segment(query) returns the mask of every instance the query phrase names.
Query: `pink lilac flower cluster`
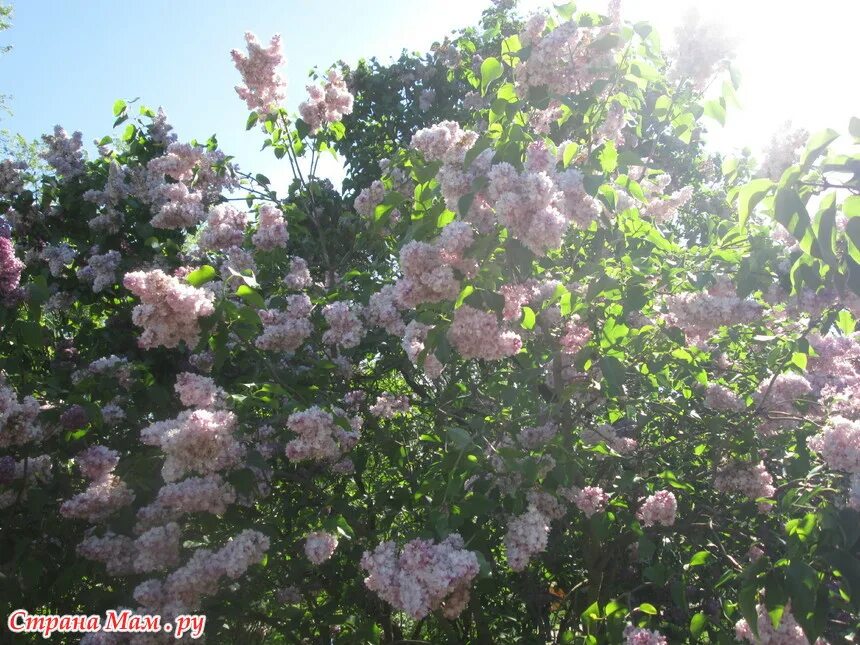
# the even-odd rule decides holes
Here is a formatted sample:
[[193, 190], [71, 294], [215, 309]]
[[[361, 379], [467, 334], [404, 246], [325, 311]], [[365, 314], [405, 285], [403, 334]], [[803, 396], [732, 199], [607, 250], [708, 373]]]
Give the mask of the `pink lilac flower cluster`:
[[23, 190], [24, 184], [22, 173], [27, 167], [26, 163], [19, 161], [14, 161], [10, 159], [0, 161], [0, 194], [7, 196], [15, 195]]
[[455, 619], [468, 604], [470, 584], [480, 571], [476, 554], [465, 549], [462, 537], [458, 534], [451, 534], [436, 545], [431, 540], [416, 539], [408, 542], [399, 554], [393, 541], [382, 542], [372, 551], [365, 551], [360, 564], [367, 574], [364, 585], [396, 609], [404, 611], [415, 620], [420, 620], [436, 609], [441, 609], [444, 616], [449, 619]]
[[61, 515], [66, 518], [86, 519], [92, 523], [101, 522], [118, 510], [133, 503], [135, 495], [119, 477], [112, 474], [107, 474], [91, 483], [85, 490], [62, 503], [59, 510]]
[[665, 197], [657, 197], [653, 198], [646, 204], [640, 207], [640, 212], [643, 217], [648, 218], [658, 223], [666, 222], [672, 220], [676, 215], [679, 209], [689, 202], [693, 194], [693, 190], [692, 186], [685, 186]]
[[178, 482], [166, 484], [160, 488], [155, 500], [150, 504], [139, 509], [137, 515], [136, 532], [142, 532], [169, 521], [175, 521], [186, 514], [203, 512], [215, 515], [223, 515], [229, 506], [236, 501], [236, 490], [218, 474], [211, 474], [204, 477], [190, 477]]
[[607, 424], [603, 424], [594, 429], [584, 429], [581, 436], [584, 443], [588, 445], [595, 445], [600, 443], [604, 443], [613, 450], [620, 454], [629, 454], [635, 451], [638, 447], [638, 442], [631, 438], [618, 436], [616, 429], [612, 426]]
[[814, 451], [820, 454], [822, 458], [831, 469], [854, 474], [860, 472], [860, 421], [853, 420], [838, 416], [830, 417], [826, 426], [818, 433], [807, 440], [808, 446]]
[[93, 445], [79, 453], [75, 457], [75, 462], [79, 470], [83, 476], [90, 480], [97, 480], [102, 479], [114, 471], [119, 462], [119, 453], [116, 451], [101, 445]]
[[162, 526], [155, 527], [141, 534], [134, 542], [135, 557], [133, 563], [134, 570], [139, 573], [145, 573], [174, 567], [179, 564], [180, 558], [179, 551], [181, 534], [179, 526], [174, 521]]
[[334, 345], [345, 348], [351, 348], [358, 345], [365, 333], [363, 325], [359, 316], [360, 308], [345, 301], [339, 301], [328, 304], [323, 308], [322, 313], [329, 327], [324, 333], [322, 339], [325, 344]]
[[280, 209], [270, 204], [265, 204], [260, 207], [259, 214], [258, 227], [252, 238], [252, 242], [257, 249], [265, 251], [271, 251], [278, 248], [285, 248], [289, 238], [286, 222]]
[[567, 513], [567, 506], [554, 495], [538, 488], [533, 488], [527, 492], [526, 498], [529, 506], [533, 506], [543, 515], [550, 520], [554, 520], [562, 518]]
[[412, 137], [410, 147], [422, 153], [426, 160], [431, 162], [435, 161], [454, 162], [460, 161], [463, 155], [474, 145], [478, 137], [477, 133], [469, 130], [462, 130], [457, 122], [451, 121], [443, 121], [435, 125], [419, 130]]
[[350, 92], [340, 72], [334, 68], [328, 71], [326, 82], [323, 87], [312, 85], [307, 86], [308, 99], [299, 105], [299, 113], [303, 121], [308, 124], [311, 134], [316, 133], [323, 124], [338, 122], [345, 116], [352, 113], [354, 98]]
[[738, 412], [742, 410], [746, 407], [742, 399], [735, 393], [725, 386], [715, 383], [709, 383], [705, 388], [704, 401], [704, 405], [709, 408], [716, 411], [731, 412]]
[[[525, 172], [521, 174], [509, 163], [503, 162], [492, 166], [488, 172], [489, 184], [487, 190], [488, 201], [494, 206], [497, 220], [536, 255], [543, 256], [548, 250], [559, 247], [570, 222], [561, 209], [567, 205], [567, 200], [561, 184], [557, 185], [552, 176], [546, 172]], [[571, 169], [559, 175], [564, 187], [578, 189], [569, 180], [575, 170]]]
[[481, 311], [468, 305], [464, 305], [455, 310], [452, 323], [447, 333], [447, 337], [451, 344], [460, 354], [464, 358], [469, 359], [476, 358], [484, 360], [497, 360], [514, 355], [519, 352], [522, 347], [522, 340], [517, 333], [500, 328], [499, 322], [495, 313]]
[[271, 309], [258, 311], [263, 327], [263, 333], [254, 341], [257, 347], [266, 351], [294, 352], [313, 333], [313, 327], [309, 319], [312, 308], [312, 304], [309, 298], [303, 294], [287, 296], [287, 307], [286, 311]]
[[[414, 320], [406, 326], [401, 343], [404, 350], [408, 358], [413, 365], [418, 366], [420, 357], [425, 349], [425, 343], [428, 335], [432, 327]], [[427, 353], [424, 359], [423, 369], [426, 376], [431, 379], [435, 379], [439, 377], [444, 369], [444, 366], [433, 353]]]
[[565, 324], [563, 336], [559, 339], [563, 354], [576, 355], [592, 338], [592, 331], [584, 324], [580, 320], [578, 316], [574, 316]]
[[141, 443], [160, 447], [165, 454], [165, 460], [162, 469], [162, 477], [167, 482], [174, 482], [191, 472], [205, 475], [235, 467], [244, 459], [245, 449], [237, 440], [233, 434], [237, 424], [236, 416], [231, 411], [217, 410], [193, 410], [181, 412], [176, 418], [153, 423], [141, 431]]
[[336, 536], [326, 532], [320, 531], [316, 531], [307, 535], [304, 547], [305, 554], [309, 561], [315, 565], [319, 565], [331, 558], [338, 545], [338, 540]]
[[66, 243], [60, 243], [56, 245], [47, 244], [40, 253], [40, 258], [48, 264], [49, 270], [52, 276], [59, 277], [63, 272], [66, 266], [70, 265], [77, 255], [76, 251]]
[[524, 513], [509, 520], [506, 534], [504, 540], [508, 565], [515, 571], [523, 571], [533, 556], [544, 551], [547, 545], [550, 519], [537, 508], [534, 504], [530, 504], [528, 508]]
[[589, 518], [595, 514], [604, 511], [609, 501], [609, 496], [601, 487], [591, 486], [587, 486], [581, 489], [577, 487], [572, 487], [569, 494], [564, 496], [571, 500], [576, 506], [581, 511]]
[[356, 198], [353, 205], [356, 212], [360, 215], [367, 218], [372, 218], [375, 212], [376, 207], [384, 200], [385, 194], [385, 189], [383, 183], [378, 180], [374, 180], [369, 187], [362, 189]]
[[668, 641], [666, 637], [662, 635], [659, 631], [628, 625], [624, 630], [623, 635], [625, 639], [625, 645], [668, 645]]
[[668, 312], [665, 317], [666, 323], [682, 328], [690, 342], [701, 342], [707, 340], [711, 334], [722, 326], [751, 323], [761, 319], [762, 306], [752, 300], [739, 298], [733, 285], [726, 279], [720, 278], [717, 283], [706, 291], [685, 292], [665, 297], [665, 305]]
[[127, 575], [135, 572], [134, 564], [135, 554], [134, 540], [126, 536], [118, 535], [111, 531], [106, 531], [103, 536], [87, 535], [76, 548], [77, 554], [86, 559], [104, 564], [108, 574], [114, 576]]
[[214, 406], [217, 401], [224, 396], [224, 391], [216, 385], [212, 378], [188, 372], [179, 373], [174, 387], [184, 407], [207, 408]]
[[474, 239], [474, 234], [470, 226], [463, 222], [453, 222], [444, 229], [438, 238], [431, 243], [411, 241], [400, 249], [400, 270], [404, 276], [395, 283], [394, 304], [402, 309], [412, 309], [423, 303], [432, 303], [455, 299], [460, 291], [460, 283], [454, 272], [455, 269], [466, 275], [472, 275], [475, 269], [474, 261], [465, 258], [464, 254]]
[[198, 245], [201, 249], [211, 251], [226, 250], [232, 247], [238, 247], [242, 245], [245, 229], [248, 219], [247, 213], [243, 212], [228, 204], [219, 204], [210, 210], [203, 228], [198, 239]]
[[43, 439], [44, 433], [42, 428], [37, 422], [40, 406], [37, 400], [31, 396], [26, 396], [19, 400], [16, 392], [0, 380], [0, 448], [7, 448], [11, 446], [20, 446]]
[[388, 392], [384, 392], [377, 397], [376, 402], [369, 407], [369, 412], [373, 415], [380, 418], [390, 419], [399, 414], [410, 411], [411, 404], [408, 396], [404, 395], [396, 395]]
[[57, 173], [67, 180], [73, 179], [84, 172], [84, 165], [82, 136], [81, 132], [74, 132], [70, 138], [62, 126], [56, 125], [53, 135], [43, 135], [42, 139], [47, 147], [40, 155]]
[[227, 163], [224, 153], [218, 150], [209, 150], [200, 145], [195, 146], [175, 142], [170, 144], [164, 154], [149, 161], [144, 174], [133, 175], [134, 194], [152, 207], [155, 214], [150, 223], [157, 228], [173, 229], [194, 227], [203, 219], [206, 206], [218, 201], [222, 190], [237, 187], [234, 168]]
[[369, 327], [382, 327], [390, 334], [402, 337], [405, 332], [406, 327], [400, 314], [397, 302], [397, 292], [394, 285], [389, 284], [382, 287], [379, 291], [374, 293], [370, 296], [369, 301], [363, 312]]
[[290, 261], [290, 271], [284, 279], [284, 283], [289, 289], [296, 290], [300, 290], [305, 289], [311, 286], [313, 282], [306, 260], [300, 257], [293, 257]]
[[0, 493], [0, 509], [4, 509], [27, 499], [29, 487], [37, 483], [44, 484], [50, 482], [53, 477], [52, 467], [53, 463], [50, 455], [45, 454], [34, 457], [27, 457], [17, 460], [10, 456], [0, 457], [0, 487], [10, 484], [17, 480], [23, 481], [24, 486], [18, 486], [12, 487]]
[[20, 282], [20, 277], [25, 265], [16, 255], [14, 244], [10, 238], [0, 236], [0, 297], [8, 296], [17, 290]]
[[215, 593], [219, 581], [225, 577], [235, 580], [242, 576], [250, 566], [260, 561], [270, 546], [269, 538], [257, 531], [248, 529], [241, 532], [219, 550], [214, 552], [208, 549], [197, 549], [186, 564], [167, 575], [163, 582], [156, 579], [147, 580], [136, 587], [133, 594], [136, 601], [152, 612], [174, 615], [199, 608], [201, 599], [205, 596]]
[[214, 314], [214, 295], [209, 291], [193, 287], [157, 269], [147, 272], [141, 271], [126, 273], [123, 282], [124, 286], [141, 299], [141, 303], [135, 306], [132, 313], [132, 323], [144, 329], [137, 343], [143, 348], [152, 348], [162, 345], [169, 348], [175, 347], [183, 340], [190, 348], [196, 345], [200, 333], [198, 318]]
[[765, 414], [767, 418], [757, 426], [756, 431], [763, 437], [769, 437], [775, 435], [784, 430], [797, 426], [799, 422], [795, 419], [786, 417], [797, 417], [797, 405], [814, 399], [813, 388], [807, 379], [802, 375], [793, 373], [782, 373], [773, 378], [766, 378], [761, 382], [753, 395], [753, 399], [759, 411]]
[[644, 526], [649, 527], [659, 524], [665, 526], [672, 526], [676, 520], [677, 502], [673, 493], [668, 491], [659, 491], [647, 497], [637, 513], [637, 518], [641, 521]]
[[77, 270], [76, 274], [79, 280], [92, 283], [92, 289], [94, 293], [98, 293], [117, 282], [117, 278], [116, 273], [120, 266], [122, 260], [122, 256], [117, 250], [110, 250], [102, 255], [94, 252], [90, 255], [85, 266]]
[[277, 71], [283, 60], [280, 35], [274, 35], [268, 47], [263, 48], [253, 33], [246, 32], [245, 36], [248, 52], [247, 56], [235, 49], [231, 51], [231, 56], [237, 69], [241, 74], [244, 85], [235, 87], [238, 96], [245, 101], [248, 109], [263, 114], [275, 113], [286, 95], [286, 83]]
[[736, 640], [741, 641], [746, 641], [754, 645], [762, 644], [785, 645], [810, 645], [804, 633], [802, 627], [798, 624], [791, 611], [791, 602], [785, 604], [779, 627], [775, 629], [769, 613], [764, 603], [759, 604], [756, 608], [757, 616], [757, 626], [758, 636], [756, 637], [746, 619], [739, 620], [735, 626]]
[[798, 162], [800, 154], [809, 138], [809, 132], [802, 128], [793, 127], [791, 121], [786, 121], [776, 130], [769, 142], [764, 152], [764, 157], [758, 172], [762, 175], [775, 181], [779, 180], [782, 175], [789, 167]]
[[[777, 490], [773, 485], [773, 476], [767, 471], [764, 461], [754, 465], [747, 463], [735, 463], [722, 467], [718, 472], [714, 480], [714, 488], [719, 491], [730, 493], [734, 492], [739, 493], [753, 500], [760, 498], [771, 498]], [[766, 502], [761, 502], [758, 506], [760, 512], [767, 512], [771, 510], [773, 504]]]
[[720, 23], [702, 20], [700, 13], [694, 9], [687, 12], [675, 32], [675, 43], [670, 53], [672, 64], [669, 71], [669, 77], [674, 81], [690, 81], [696, 90], [703, 91], [718, 71], [727, 67], [729, 61], [733, 56], [733, 44], [725, 29]]
[[515, 68], [515, 77], [518, 85], [529, 87], [546, 86], [550, 93], [559, 95], [576, 94], [587, 90], [598, 80], [608, 78], [615, 66], [613, 48], [591, 47], [600, 37], [608, 33], [611, 27], [587, 27], [578, 25], [575, 21], [564, 22], [544, 36], [540, 17], [526, 26], [525, 34], [531, 45], [531, 52], [528, 58]]
[[75, 371], [72, 375], [72, 381], [77, 384], [86, 377], [90, 376], [114, 378], [123, 387], [128, 388], [133, 381], [132, 368], [127, 359], [123, 357], [119, 357], [115, 355], [111, 355], [93, 360], [85, 369]]
[[522, 283], [507, 283], [500, 286], [498, 290], [499, 294], [503, 296], [505, 300], [502, 316], [503, 320], [508, 321], [516, 320], [520, 318], [522, 314], [522, 307], [532, 303], [536, 298], [538, 294], [538, 282], [535, 280], [529, 280]]
[[534, 427], [523, 427], [518, 434], [517, 438], [520, 444], [528, 450], [535, 450], [544, 446], [558, 433], [558, 426], [554, 423], [550, 421], [542, 425]]
[[83, 199], [96, 205], [99, 209], [99, 213], [88, 221], [88, 226], [94, 231], [101, 231], [111, 233], [117, 233], [124, 218], [120, 203], [134, 191], [131, 183], [132, 173], [129, 169], [112, 160], [108, 168], [108, 176], [103, 190], [91, 189], [83, 193]]
[[355, 446], [358, 440], [360, 426], [351, 424], [351, 430], [345, 430], [336, 423], [333, 414], [314, 406], [309, 409], [291, 414], [287, 420], [287, 427], [298, 436], [287, 444], [286, 455], [292, 461], [316, 460], [323, 461], [336, 461]]

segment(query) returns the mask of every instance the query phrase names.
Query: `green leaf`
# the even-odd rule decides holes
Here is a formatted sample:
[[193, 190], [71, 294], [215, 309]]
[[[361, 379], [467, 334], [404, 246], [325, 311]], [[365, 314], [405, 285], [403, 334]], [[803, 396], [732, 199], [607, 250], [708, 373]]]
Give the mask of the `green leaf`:
[[707, 563], [711, 556], [710, 552], [702, 550], [693, 555], [689, 562], [689, 566], [693, 567], [696, 566], [701, 566]]
[[755, 179], [741, 187], [738, 193], [738, 213], [739, 227], [743, 228], [756, 205], [764, 198], [774, 185], [770, 179], [764, 178]]
[[121, 99], [117, 99], [113, 105], [113, 115], [118, 118], [126, 109], [126, 102]]
[[785, 188], [781, 188], [777, 191], [774, 203], [774, 218], [785, 227], [797, 241], [803, 251], [819, 259], [824, 259], [817, 243], [805, 205], [795, 190]]
[[209, 265], [203, 265], [186, 276], [186, 281], [193, 286], [198, 287], [203, 284], [214, 279], [217, 274], [215, 268]]
[[524, 329], [533, 329], [535, 325], [536, 320], [536, 316], [534, 311], [528, 306], [524, 306], [522, 309], [523, 315], [521, 325]]
[[618, 153], [613, 141], [607, 141], [599, 155], [599, 159], [603, 172], [610, 173], [616, 169], [618, 164]]
[[246, 303], [257, 308], [265, 308], [265, 301], [259, 293], [247, 285], [243, 284], [236, 289], [236, 295], [240, 296]]
[[649, 603], [643, 603], [639, 605], [638, 610], [646, 614], [655, 616], [658, 615], [658, 611], [655, 606]]
[[484, 60], [481, 65], [481, 92], [482, 96], [486, 95], [487, 89], [491, 83], [501, 77], [503, 73], [503, 68], [501, 63], [496, 57], [489, 57]]
[[708, 100], [704, 106], [704, 115], [709, 117], [715, 120], [724, 126], [726, 119], [726, 111], [724, 106], [719, 101], [713, 100]]
[[856, 117], [851, 117], [849, 123], [849, 132], [851, 136], [855, 139], [855, 142], [860, 142], [860, 118]]
[[246, 130], [250, 130], [252, 128], [258, 123], [259, 117], [256, 112], [251, 112], [248, 117], [246, 123]]
[[568, 167], [576, 155], [579, 148], [578, 144], [573, 142], [569, 142], [564, 148], [562, 159], [562, 161], [564, 168]]
[[699, 612], [692, 617], [690, 624], [690, 629], [691, 635], [697, 638], [700, 636], [704, 628], [707, 623], [707, 618], [705, 614], [701, 612]]
[[466, 298], [474, 292], [474, 288], [472, 285], [468, 285], [462, 289], [455, 303], [455, 309], [461, 307]]
[[852, 195], [845, 199], [842, 205], [842, 212], [847, 217], [856, 217], [860, 216], [860, 195]]
[[800, 159], [800, 165], [807, 169], [812, 164], [839, 135], [835, 130], [828, 129], [811, 136]]

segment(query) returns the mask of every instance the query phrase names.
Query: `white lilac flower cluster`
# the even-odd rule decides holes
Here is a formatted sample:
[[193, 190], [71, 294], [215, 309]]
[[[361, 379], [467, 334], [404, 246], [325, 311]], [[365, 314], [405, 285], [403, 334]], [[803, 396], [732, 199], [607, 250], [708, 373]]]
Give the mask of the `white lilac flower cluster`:
[[316, 531], [307, 535], [304, 547], [305, 554], [309, 561], [315, 565], [319, 565], [331, 558], [338, 545], [338, 540], [336, 536], [326, 532], [320, 531]]
[[59, 277], [63, 272], [66, 266], [70, 265], [77, 255], [76, 251], [66, 243], [62, 243], [55, 245], [47, 244], [40, 254], [41, 259], [47, 263], [52, 276]]
[[37, 420], [40, 409], [38, 401], [33, 396], [26, 396], [19, 400], [16, 392], [10, 387], [0, 381], [0, 448], [6, 448], [12, 446], [19, 446], [41, 440], [45, 432]]
[[40, 155], [57, 173], [67, 180], [73, 179], [84, 172], [84, 163], [82, 137], [81, 132], [74, 132], [70, 138], [62, 126], [56, 125], [53, 135], [43, 135], [42, 140], [46, 144], [46, 148]]
[[462, 537], [458, 534], [451, 534], [438, 544], [428, 540], [416, 539], [408, 542], [398, 555], [396, 544], [392, 541], [382, 542], [372, 551], [365, 552], [360, 563], [367, 574], [364, 585], [395, 608], [405, 612], [415, 620], [420, 620], [436, 609], [441, 609], [444, 616], [449, 619], [455, 619], [468, 604], [470, 584], [479, 572], [479, 563], [476, 554], [465, 549]]
[[122, 260], [122, 256], [117, 250], [110, 250], [103, 254], [98, 254], [95, 248], [89, 257], [85, 266], [78, 269], [76, 273], [79, 280], [92, 283], [92, 289], [94, 293], [98, 293], [117, 282], [117, 278], [116, 273], [120, 266]]
[[396, 395], [388, 392], [384, 392], [377, 397], [375, 403], [368, 408], [369, 412], [376, 417], [387, 419], [391, 419], [397, 415], [410, 411], [411, 403], [408, 396], [404, 395]]

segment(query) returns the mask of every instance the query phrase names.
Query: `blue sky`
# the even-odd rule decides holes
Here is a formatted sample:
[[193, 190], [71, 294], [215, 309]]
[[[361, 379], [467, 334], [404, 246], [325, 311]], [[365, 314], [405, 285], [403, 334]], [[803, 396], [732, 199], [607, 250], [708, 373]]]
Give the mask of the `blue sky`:
[[[239, 79], [228, 54], [231, 48], [244, 48], [243, 32], [250, 29], [263, 39], [280, 32], [287, 60], [288, 106], [294, 107], [303, 99], [306, 73], [314, 64], [324, 68], [340, 58], [348, 62], [374, 55], [384, 60], [397, 55], [402, 48], [424, 50], [452, 29], [475, 23], [488, 0], [330, 0], [326, 2], [303, 0], [150, 0], [144, 4], [113, 0], [14, 0], [13, 28], [1, 37], [15, 48], [0, 58], [0, 93], [11, 94], [12, 116], [3, 115], [0, 126], [34, 139], [58, 123], [70, 130], [81, 130], [87, 143], [109, 132], [113, 100], [140, 97], [142, 103], [155, 107], [162, 104], [181, 139], [204, 138], [216, 132], [222, 147], [247, 169], [265, 173], [279, 186], [286, 185], [288, 169], [268, 152], [259, 153], [260, 136], [243, 128], [248, 111], [232, 89]], [[652, 20], [667, 41], [685, 8], [693, 4], [725, 24], [738, 41], [738, 65], [745, 78], [741, 93], [744, 111], [730, 113], [727, 127], [712, 134], [713, 145], [725, 151], [746, 145], [759, 149], [784, 118], [791, 118], [813, 130], [829, 126], [844, 130], [852, 113], [860, 113], [860, 86], [853, 80], [853, 32], [860, 23], [860, 3], [855, 0], [819, 0], [815, 3], [775, 0], [722, 0], [716, 3], [687, 0], [625, 0], [622, 7], [627, 18]], [[593, 9], [604, 5], [599, 0], [585, 0], [579, 4]], [[526, 9], [549, 3], [545, 0], [525, 0]], [[326, 171], [336, 178], [338, 171], [332, 161]]]

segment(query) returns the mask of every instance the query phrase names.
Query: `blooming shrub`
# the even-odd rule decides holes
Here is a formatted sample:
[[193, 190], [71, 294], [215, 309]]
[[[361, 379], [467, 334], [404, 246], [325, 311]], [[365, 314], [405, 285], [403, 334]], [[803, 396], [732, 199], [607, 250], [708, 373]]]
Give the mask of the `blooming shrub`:
[[[787, 137], [761, 167], [706, 155], [700, 134], [720, 121], [735, 89], [725, 48], [704, 30], [666, 55], [648, 24], [627, 24], [614, 2], [607, 15], [577, 14], [569, 4], [524, 20], [502, 1], [483, 14], [481, 30], [467, 29], [424, 54], [331, 68], [294, 115], [286, 111], [280, 40], [246, 36], [248, 53], [233, 52], [251, 130], [296, 172], [287, 194], [276, 194], [266, 176], [244, 173], [213, 140], [182, 143], [162, 112], [116, 102], [117, 135], [101, 138], [96, 159], [59, 126], [44, 141], [49, 172], [37, 175], [13, 159], [0, 164], [0, 614], [18, 606], [59, 613], [129, 607], [171, 615], [203, 610], [212, 642], [477, 642], [494, 643], [845, 642], [856, 634], [860, 608], [860, 343], [854, 333], [860, 305], [856, 120], [834, 150], [837, 132]], [[334, 149], [348, 162], [343, 192], [314, 174], [318, 156]], [[704, 98], [713, 80], [723, 93]]]

